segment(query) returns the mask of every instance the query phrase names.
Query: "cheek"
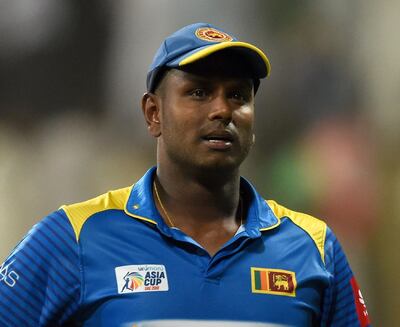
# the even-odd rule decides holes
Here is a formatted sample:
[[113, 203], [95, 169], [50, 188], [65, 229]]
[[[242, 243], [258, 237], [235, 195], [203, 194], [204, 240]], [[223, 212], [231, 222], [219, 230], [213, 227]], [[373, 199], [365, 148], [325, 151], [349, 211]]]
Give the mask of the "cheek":
[[249, 129], [252, 131], [254, 120], [254, 111], [252, 107], [248, 106], [249, 107], [242, 107], [240, 110], [236, 111], [236, 114], [233, 119], [237, 126], [242, 128]]
[[163, 117], [161, 127], [161, 132], [165, 138], [167, 138], [170, 140], [175, 140], [181, 142], [185, 141], [185, 136], [188, 136], [196, 131], [199, 124], [196, 115], [185, 108], [180, 106], [178, 107], [169, 107], [168, 110], [163, 112]]

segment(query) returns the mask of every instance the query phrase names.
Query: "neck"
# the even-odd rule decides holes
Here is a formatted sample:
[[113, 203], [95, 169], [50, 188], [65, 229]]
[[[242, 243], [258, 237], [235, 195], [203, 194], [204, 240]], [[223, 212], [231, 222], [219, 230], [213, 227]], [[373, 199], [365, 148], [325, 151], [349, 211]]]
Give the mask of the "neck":
[[187, 224], [192, 222], [197, 224], [221, 221], [231, 221], [236, 219], [240, 193], [240, 176], [238, 170], [227, 172], [228, 171], [204, 170], [199, 171], [184, 169], [180, 167], [158, 164], [157, 171], [157, 184], [159, 195], [165, 208], [174, 222], [174, 225]]

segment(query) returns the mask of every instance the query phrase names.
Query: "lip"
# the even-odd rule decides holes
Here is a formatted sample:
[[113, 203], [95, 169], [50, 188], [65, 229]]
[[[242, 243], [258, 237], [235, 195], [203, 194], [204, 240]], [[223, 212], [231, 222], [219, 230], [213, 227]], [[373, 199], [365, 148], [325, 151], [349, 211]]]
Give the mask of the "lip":
[[233, 147], [232, 146], [236, 139], [233, 133], [227, 130], [216, 130], [209, 133], [202, 137], [203, 142], [210, 148], [216, 150], [228, 150]]

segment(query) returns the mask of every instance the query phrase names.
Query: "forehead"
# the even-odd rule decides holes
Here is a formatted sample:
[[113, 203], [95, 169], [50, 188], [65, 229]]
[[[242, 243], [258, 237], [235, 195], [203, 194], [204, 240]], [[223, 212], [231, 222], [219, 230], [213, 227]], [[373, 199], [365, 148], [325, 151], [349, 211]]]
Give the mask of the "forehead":
[[190, 86], [194, 85], [195, 86], [199, 85], [201, 86], [205, 85], [209, 86], [220, 83], [224, 83], [228, 86], [245, 88], [252, 89], [253, 85], [252, 79], [245, 77], [232, 74], [227, 74], [216, 71], [210, 70], [204, 71], [206, 70], [197, 71], [177, 69], [171, 69], [166, 75], [163, 80], [162, 84], [167, 85], [172, 88], [186, 85]]
[[177, 68], [174, 68], [167, 71], [162, 79], [161, 84], [171, 84], [166, 81], [172, 81], [173, 84], [180, 82], [197, 83], [208, 83], [224, 81], [243, 85], [251, 88], [254, 84], [252, 71], [243, 59], [244, 58], [233, 55], [227, 56], [226, 53], [216, 53], [194, 63]]

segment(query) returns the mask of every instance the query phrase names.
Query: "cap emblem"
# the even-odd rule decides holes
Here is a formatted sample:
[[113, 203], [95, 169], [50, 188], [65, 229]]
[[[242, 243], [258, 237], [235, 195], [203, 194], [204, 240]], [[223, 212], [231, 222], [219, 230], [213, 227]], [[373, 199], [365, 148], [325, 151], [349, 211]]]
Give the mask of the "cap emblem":
[[202, 27], [204, 28], [199, 28], [195, 31], [195, 35], [200, 39], [205, 41], [216, 42], [228, 42], [233, 40], [233, 38], [229, 35], [228, 34], [213, 28], [207, 27]]

